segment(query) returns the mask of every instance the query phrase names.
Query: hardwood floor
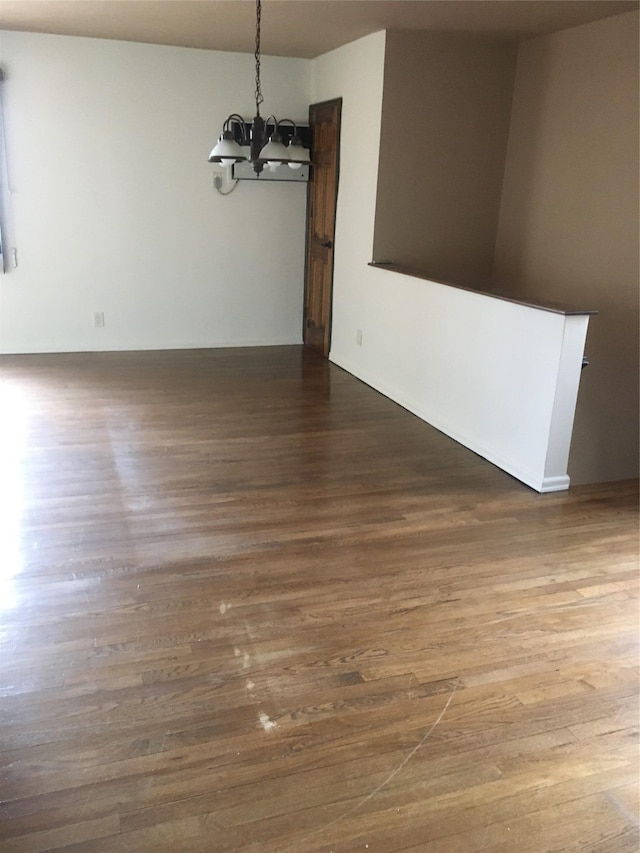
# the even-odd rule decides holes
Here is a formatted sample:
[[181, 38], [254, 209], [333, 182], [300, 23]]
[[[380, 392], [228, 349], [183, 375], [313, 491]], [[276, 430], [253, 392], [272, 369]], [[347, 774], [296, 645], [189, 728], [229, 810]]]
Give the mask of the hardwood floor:
[[5, 357], [0, 360], [2, 643], [2, 851], [367, 851], [542, 853], [546, 851], [636, 851], [638, 847], [638, 526], [637, 481], [576, 488], [567, 493], [538, 495], [308, 350], [286, 348]]

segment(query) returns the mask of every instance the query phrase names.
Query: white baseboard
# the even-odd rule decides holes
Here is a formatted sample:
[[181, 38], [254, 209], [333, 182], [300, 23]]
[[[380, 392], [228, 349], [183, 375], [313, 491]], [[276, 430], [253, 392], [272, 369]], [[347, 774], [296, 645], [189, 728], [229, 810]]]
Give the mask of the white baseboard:
[[552, 477], [545, 477], [542, 482], [542, 486], [537, 490], [544, 493], [562, 491], [569, 489], [570, 479], [568, 475]]
[[143, 352], [173, 350], [190, 350], [274, 346], [290, 346], [301, 345], [302, 340], [280, 339], [251, 339], [244, 341], [219, 341], [163, 342], [139, 344], [125, 343], [112, 344], [105, 346], [97, 347], [93, 344], [78, 344], [71, 347], [61, 347], [59, 343], [53, 344], [41, 344], [36, 347], [15, 349], [8, 348], [0, 350], [0, 355], [58, 354], [80, 352]]

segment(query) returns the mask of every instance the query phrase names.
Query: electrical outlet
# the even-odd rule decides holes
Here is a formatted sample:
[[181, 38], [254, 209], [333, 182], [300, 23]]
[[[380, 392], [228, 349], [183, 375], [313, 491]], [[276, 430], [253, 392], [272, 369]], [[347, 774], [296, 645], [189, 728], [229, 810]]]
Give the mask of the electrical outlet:
[[104, 312], [94, 312], [94, 328], [103, 328], [105, 325], [105, 321]]
[[362, 330], [358, 328], [356, 335], [356, 342], [357, 346], [362, 346]]

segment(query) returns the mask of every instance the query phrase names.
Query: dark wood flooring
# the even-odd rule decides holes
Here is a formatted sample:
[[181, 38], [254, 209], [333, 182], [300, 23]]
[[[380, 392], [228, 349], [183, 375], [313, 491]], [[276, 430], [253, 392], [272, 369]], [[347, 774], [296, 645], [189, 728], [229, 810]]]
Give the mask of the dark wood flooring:
[[638, 482], [577, 487], [564, 494], [538, 495], [335, 367], [296, 346], [262, 349], [3, 357], [0, 361], [1, 545], [2, 851], [312, 851], [549, 853], [563, 851], [638, 851]]

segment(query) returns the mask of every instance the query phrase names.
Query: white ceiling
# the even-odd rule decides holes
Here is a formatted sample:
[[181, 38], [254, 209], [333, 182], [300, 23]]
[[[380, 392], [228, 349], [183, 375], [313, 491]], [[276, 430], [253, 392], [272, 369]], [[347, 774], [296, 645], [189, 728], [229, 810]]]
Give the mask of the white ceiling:
[[[623, 0], [409, 0], [263, 0], [262, 25], [262, 50], [263, 54], [312, 58], [370, 33], [384, 29], [410, 29], [466, 32], [501, 38], [520, 40], [564, 29], [638, 8], [640, 3]], [[4, 29], [96, 37], [230, 51], [253, 52], [255, 33], [255, 5], [253, 0], [0, 0], [0, 28]]]

